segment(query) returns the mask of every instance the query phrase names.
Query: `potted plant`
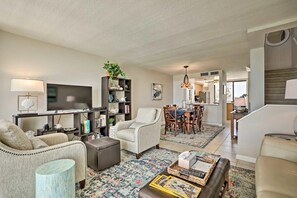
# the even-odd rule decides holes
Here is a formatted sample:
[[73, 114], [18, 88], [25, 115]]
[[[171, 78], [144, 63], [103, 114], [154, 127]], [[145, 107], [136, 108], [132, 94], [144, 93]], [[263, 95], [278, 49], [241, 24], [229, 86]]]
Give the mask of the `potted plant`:
[[109, 126], [113, 126], [114, 118], [109, 118], [108, 121]]
[[118, 75], [122, 75], [120, 76], [125, 77], [125, 74], [121, 69], [117, 63], [109, 63], [109, 61], [106, 62], [108, 63], [104, 63], [103, 69], [107, 69], [106, 70], [108, 73], [111, 81], [114, 78], [118, 77]]

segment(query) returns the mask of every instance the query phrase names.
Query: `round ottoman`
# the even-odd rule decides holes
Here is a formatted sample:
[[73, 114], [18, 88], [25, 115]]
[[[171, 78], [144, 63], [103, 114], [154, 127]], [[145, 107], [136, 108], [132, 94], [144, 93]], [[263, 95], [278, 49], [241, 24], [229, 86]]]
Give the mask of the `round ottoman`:
[[70, 159], [60, 159], [62, 160], [57, 160], [46, 163], [38, 167], [35, 172], [36, 178], [36, 198], [50, 198], [57, 197], [70, 198], [75, 197], [75, 161]]

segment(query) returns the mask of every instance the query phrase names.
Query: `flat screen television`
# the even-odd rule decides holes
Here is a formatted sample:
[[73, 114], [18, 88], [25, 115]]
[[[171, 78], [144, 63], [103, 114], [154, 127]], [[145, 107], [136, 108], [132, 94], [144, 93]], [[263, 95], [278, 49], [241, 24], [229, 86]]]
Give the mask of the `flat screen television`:
[[80, 86], [72, 85], [52, 84], [47, 84], [47, 109], [48, 111], [55, 110], [62, 110], [83, 109], [87, 109], [92, 108], [92, 87], [90, 86]]

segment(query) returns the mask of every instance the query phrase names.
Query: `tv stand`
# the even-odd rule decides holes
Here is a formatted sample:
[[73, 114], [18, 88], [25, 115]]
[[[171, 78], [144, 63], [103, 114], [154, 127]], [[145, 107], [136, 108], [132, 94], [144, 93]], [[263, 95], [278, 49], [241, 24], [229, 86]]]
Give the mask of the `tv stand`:
[[[78, 129], [70, 132], [73, 133], [77, 136], [81, 137], [82, 141], [87, 141], [89, 136], [101, 134], [105, 136], [109, 136], [109, 131], [107, 122], [108, 116], [108, 112], [106, 108], [99, 107], [91, 110], [72, 110], [60, 112], [43, 113], [33, 114], [35, 115], [29, 114], [23, 114], [13, 115], [13, 121], [17, 126], [19, 123], [20, 119], [29, 118], [43, 117], [46, 116], [49, 127], [49, 130], [43, 132], [58, 130], [54, 128], [55, 124], [54, 121], [55, 116], [72, 115], [73, 115], [74, 126], [72, 127]], [[90, 132], [88, 133], [84, 133], [83, 130], [83, 124], [82, 120], [90, 120]], [[104, 123], [100, 122], [100, 120], [102, 121], [103, 120], [99, 118], [101, 117], [105, 117]]]

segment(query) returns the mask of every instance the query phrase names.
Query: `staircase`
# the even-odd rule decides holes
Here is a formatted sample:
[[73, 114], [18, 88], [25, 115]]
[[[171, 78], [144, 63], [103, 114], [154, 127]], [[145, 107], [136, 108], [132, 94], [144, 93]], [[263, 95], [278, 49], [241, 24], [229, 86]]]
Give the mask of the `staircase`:
[[284, 98], [285, 94], [285, 91], [286, 81], [292, 79], [297, 79], [297, 68], [288, 68], [288, 69], [268, 70], [265, 71], [265, 104], [297, 104], [297, 100], [287, 99]]

